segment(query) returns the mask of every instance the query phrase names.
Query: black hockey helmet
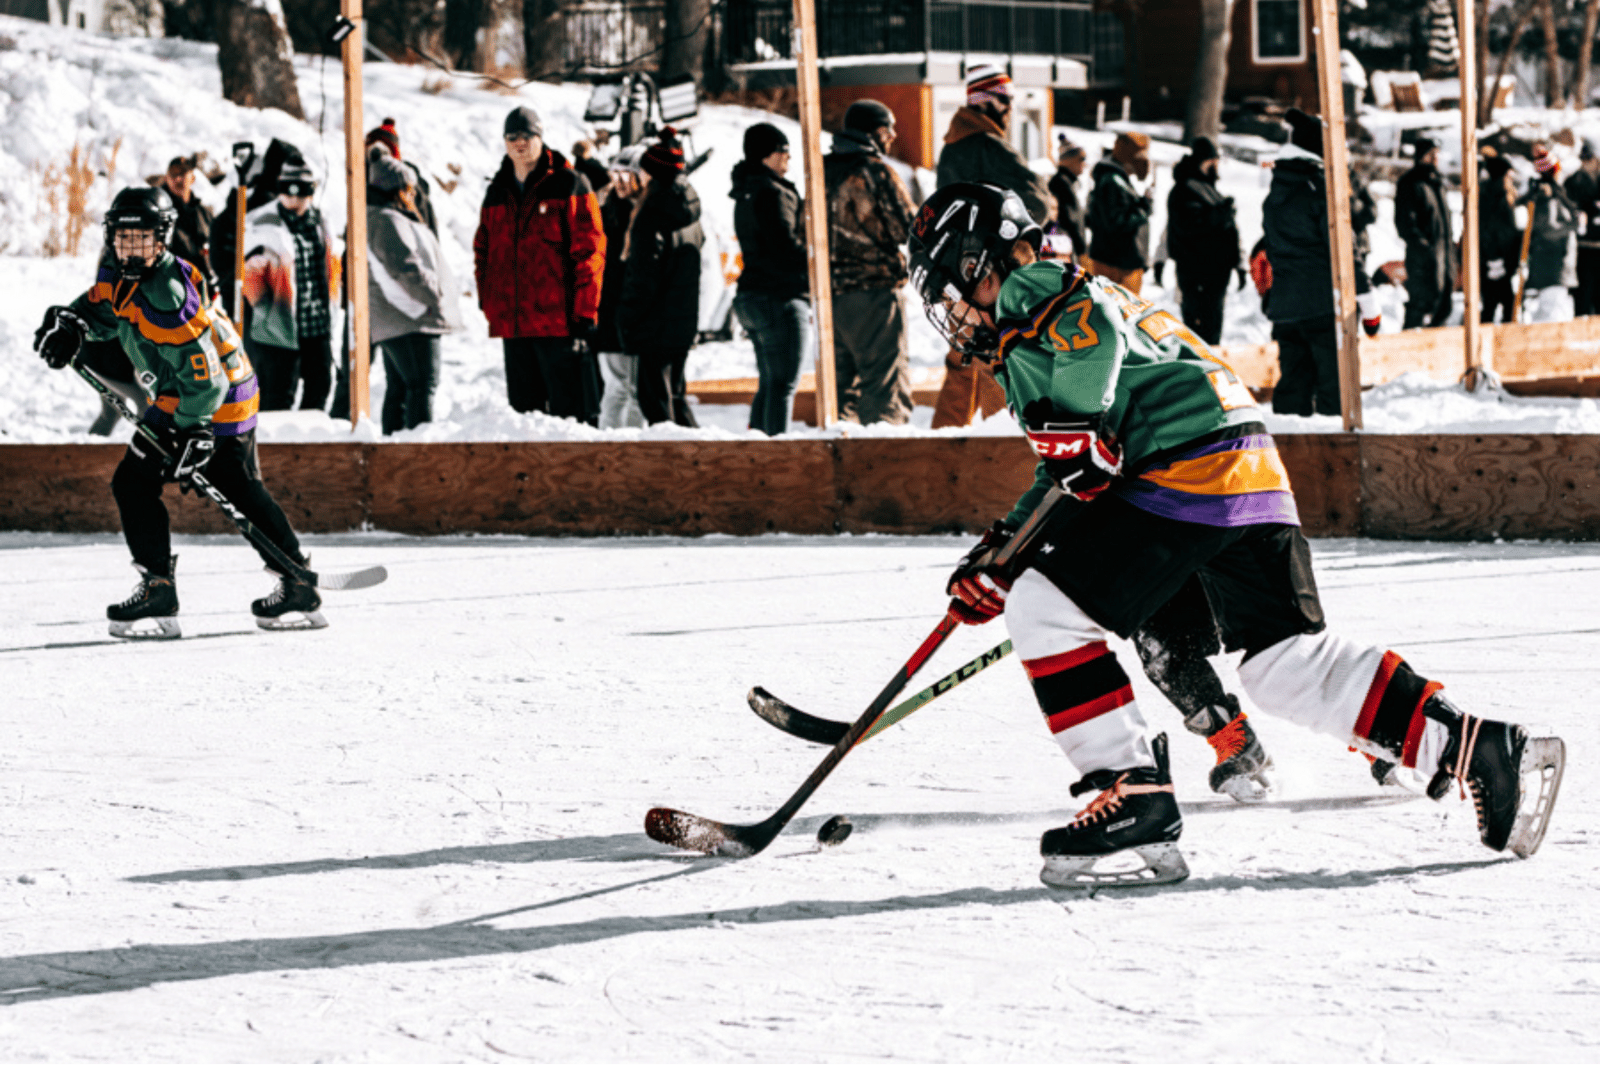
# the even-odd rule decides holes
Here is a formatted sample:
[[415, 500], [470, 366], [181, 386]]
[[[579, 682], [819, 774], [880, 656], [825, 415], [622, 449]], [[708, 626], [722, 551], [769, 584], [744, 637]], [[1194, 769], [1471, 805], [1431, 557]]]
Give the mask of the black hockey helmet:
[[[966, 362], [975, 357], [988, 361], [999, 347], [997, 330], [973, 321], [965, 308], [977, 285], [995, 269], [1003, 280], [1013, 267], [1012, 250], [1019, 239], [1029, 242], [1037, 254], [1043, 244], [1043, 232], [1016, 193], [995, 186], [958, 182], [939, 189], [925, 201], [915, 219], [908, 244], [910, 281], [923, 301], [928, 318]], [[959, 315], [953, 313], [959, 305], [964, 311]]]
[[[168, 246], [177, 218], [177, 212], [169, 195], [164, 189], [146, 186], [133, 186], [122, 190], [114, 198], [104, 217], [103, 225], [107, 252], [117, 263], [120, 276], [129, 280], [140, 280], [152, 270]], [[119, 230], [150, 230], [160, 248], [147, 260], [140, 256], [123, 259], [116, 252], [116, 235]]]

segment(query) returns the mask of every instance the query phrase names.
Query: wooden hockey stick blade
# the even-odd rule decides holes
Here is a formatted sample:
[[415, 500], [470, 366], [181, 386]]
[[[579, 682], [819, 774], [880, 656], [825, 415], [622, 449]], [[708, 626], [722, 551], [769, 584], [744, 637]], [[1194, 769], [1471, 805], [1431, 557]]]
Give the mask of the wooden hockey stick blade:
[[[850, 723], [816, 716], [799, 709], [758, 686], [750, 691], [746, 699], [756, 714], [778, 729], [803, 740], [824, 745], [832, 745], [848, 731]], [[1013, 644], [1007, 640], [886, 711], [859, 742], [864, 742], [883, 732], [916, 711], [1011, 653]]]
[[797, 791], [768, 819], [753, 825], [730, 825], [669, 808], [653, 808], [646, 814], [645, 831], [652, 839], [668, 845], [724, 857], [750, 857], [767, 847], [875, 722], [894, 699], [960, 624], [954, 613], [947, 613], [860, 717], [838, 741]]

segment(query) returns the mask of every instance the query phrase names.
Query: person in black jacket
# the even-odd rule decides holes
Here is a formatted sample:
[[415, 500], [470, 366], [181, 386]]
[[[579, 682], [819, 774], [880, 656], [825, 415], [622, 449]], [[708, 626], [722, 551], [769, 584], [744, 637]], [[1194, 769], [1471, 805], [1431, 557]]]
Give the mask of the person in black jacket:
[[639, 163], [647, 144], [636, 144], [623, 149], [611, 162], [600, 210], [606, 241], [606, 261], [603, 273], [596, 331], [590, 345], [603, 381], [599, 426], [603, 429], [641, 426], [645, 424], [637, 404], [638, 357], [624, 352], [616, 324], [617, 310], [622, 295], [625, 266], [623, 258], [628, 230], [637, 203], [644, 190], [644, 175]]
[[1078, 261], [1087, 253], [1086, 206], [1078, 190], [1078, 180], [1086, 169], [1087, 157], [1085, 149], [1062, 134], [1058, 144], [1058, 167], [1047, 188], [1056, 201], [1057, 212], [1055, 221], [1060, 230], [1071, 239], [1073, 260]]
[[755, 348], [759, 380], [749, 427], [773, 436], [785, 432], [810, 333], [809, 283], [801, 197], [795, 186], [784, 177], [789, 164], [789, 144], [784, 134], [769, 123], [759, 123], [746, 130], [743, 141], [744, 159], [733, 167], [731, 196], [735, 201], [734, 221], [743, 263], [733, 310]]
[[1480, 281], [1481, 302], [1480, 321], [1493, 324], [1498, 310], [1500, 322], [1512, 322], [1515, 311], [1515, 280], [1520, 268], [1522, 236], [1515, 214], [1517, 192], [1511, 165], [1505, 157], [1494, 154], [1484, 158], [1479, 187]]
[[674, 129], [669, 125], [645, 151], [640, 161], [645, 187], [628, 228], [624, 253], [623, 289], [616, 313], [616, 326], [625, 351], [638, 356], [638, 404], [648, 424], [672, 421], [689, 428], [698, 425], [687, 405], [684, 369], [688, 353], [698, 335], [702, 235], [699, 198], [684, 177], [684, 155]]
[[1563, 187], [1578, 210], [1578, 231], [1576, 268], [1577, 284], [1572, 290], [1575, 316], [1586, 316], [1600, 313], [1600, 160], [1591, 141], [1583, 139], [1580, 150], [1580, 167]]
[[1398, 234], [1406, 244], [1407, 300], [1404, 329], [1444, 325], [1451, 314], [1458, 269], [1449, 211], [1442, 177], [1437, 168], [1439, 145], [1430, 138], [1421, 137], [1414, 146], [1415, 165], [1400, 177], [1396, 185], [1395, 206], [1395, 223]]
[[1240, 246], [1233, 198], [1222, 195], [1217, 189], [1218, 153], [1214, 142], [1203, 136], [1193, 140], [1190, 153], [1173, 169], [1174, 186], [1168, 197], [1167, 249], [1169, 257], [1175, 262], [1183, 320], [1204, 340], [1214, 345], [1220, 342], [1223, 322], [1223, 306], [1230, 278], [1240, 266]]
[[1136, 189], [1132, 182], [1134, 177], [1144, 181], [1150, 174], [1149, 137], [1141, 133], [1118, 133], [1112, 149], [1094, 168], [1087, 217], [1091, 235], [1088, 256], [1084, 264], [1089, 273], [1123, 285], [1136, 294], [1140, 293], [1145, 268], [1150, 264], [1149, 243], [1149, 221], [1154, 208], [1151, 196]]
[[1320, 120], [1292, 108], [1288, 114], [1292, 137], [1277, 156], [1263, 213], [1265, 252], [1270, 265], [1270, 297], [1266, 302], [1266, 314], [1274, 324], [1272, 334], [1279, 348], [1280, 378], [1273, 391], [1272, 406], [1276, 413], [1301, 415], [1341, 413], [1329, 230]]

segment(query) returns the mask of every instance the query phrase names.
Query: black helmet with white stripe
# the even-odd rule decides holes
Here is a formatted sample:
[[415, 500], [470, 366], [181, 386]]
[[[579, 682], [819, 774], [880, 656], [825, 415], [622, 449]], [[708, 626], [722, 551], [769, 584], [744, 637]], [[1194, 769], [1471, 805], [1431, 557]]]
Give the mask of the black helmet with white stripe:
[[908, 244], [910, 281], [923, 301], [929, 319], [966, 362], [972, 358], [991, 359], [998, 345], [998, 334], [991, 326], [977, 321], [967, 305], [979, 283], [994, 269], [1002, 280], [1015, 265], [1011, 253], [1019, 240], [1028, 242], [1037, 253], [1043, 244], [1043, 232], [1016, 193], [989, 185], [958, 183], [942, 187], [924, 202], [913, 224]]

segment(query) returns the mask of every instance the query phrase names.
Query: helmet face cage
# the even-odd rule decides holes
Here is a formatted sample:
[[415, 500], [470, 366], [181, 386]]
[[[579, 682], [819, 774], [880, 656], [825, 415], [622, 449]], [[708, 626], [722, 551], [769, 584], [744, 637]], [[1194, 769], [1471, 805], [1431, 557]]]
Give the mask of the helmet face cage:
[[[126, 280], [140, 280], [149, 275], [166, 251], [176, 220], [176, 213], [167, 194], [159, 189], [127, 189], [117, 195], [106, 214], [103, 225], [106, 250], [117, 263], [119, 276]], [[148, 257], [140, 255], [125, 258], [117, 251], [117, 234], [122, 231], [149, 231], [153, 237], [153, 249]]]

